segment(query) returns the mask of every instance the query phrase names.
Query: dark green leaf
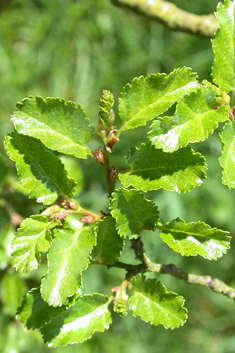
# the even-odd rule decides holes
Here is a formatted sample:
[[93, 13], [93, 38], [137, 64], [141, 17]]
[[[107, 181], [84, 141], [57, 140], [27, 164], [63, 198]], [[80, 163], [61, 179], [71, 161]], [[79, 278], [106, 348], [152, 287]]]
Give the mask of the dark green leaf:
[[24, 135], [28, 135], [41, 140], [48, 148], [67, 154], [71, 154], [78, 158], [86, 158], [90, 151], [90, 150], [86, 145], [90, 140], [92, 138], [94, 129], [81, 106], [77, 105], [73, 102], [66, 102], [62, 99], [56, 98], [43, 98], [38, 96], [34, 97], [25, 98], [22, 102], [17, 104], [19, 110], [13, 114], [12, 119], [17, 132]]
[[135, 295], [130, 297], [129, 301], [128, 301], [130, 309], [132, 310], [134, 316], [140, 316], [143, 321], [148, 322], [156, 326], [159, 325], [163, 325], [167, 329], [174, 329], [184, 325], [184, 324], [187, 319], [187, 309], [183, 307], [184, 303], [184, 298], [172, 292], [167, 292], [165, 287], [159, 282], [155, 279], [147, 279], [143, 276], [139, 274], [131, 279], [131, 290], [135, 292]]
[[41, 202], [46, 205], [53, 203], [61, 195], [67, 198], [72, 197], [75, 191], [76, 184], [74, 179], [68, 177], [63, 165], [59, 159], [52, 153], [46, 150], [42, 143], [38, 140], [34, 138], [22, 135], [13, 132], [11, 135], [6, 137], [5, 144], [6, 151], [11, 159], [15, 162], [21, 184], [29, 191], [29, 196], [37, 198], [37, 202]]
[[119, 233], [122, 237], [126, 237], [130, 239], [137, 238], [140, 232], [145, 228], [154, 230], [155, 227], [159, 219], [159, 214], [157, 206], [155, 206], [153, 202], [145, 198], [142, 193], [137, 190], [129, 190], [122, 188], [113, 192], [113, 199], [110, 206], [111, 213], [116, 220], [116, 227]]
[[202, 222], [196, 222], [186, 223], [182, 218], [177, 218], [167, 223], [162, 226], [162, 231], [160, 235], [163, 240], [175, 251], [180, 253], [181, 255], [190, 256], [194, 256], [199, 255], [207, 259], [211, 260], [215, 260], [225, 254], [229, 248], [229, 244], [231, 237], [229, 236], [229, 232], [223, 231], [216, 228], [212, 228], [208, 225]]
[[165, 153], [160, 149], [156, 149], [149, 144], [142, 144], [140, 149], [132, 148], [127, 160], [130, 168], [126, 173], [120, 173], [119, 176], [123, 186], [127, 188], [131, 185], [138, 189], [145, 191], [163, 189], [179, 192], [187, 192], [191, 190], [196, 186], [200, 186], [202, 183], [202, 179], [206, 177], [206, 165], [204, 157], [200, 153], [196, 153], [188, 146], [172, 153]]
[[124, 240], [120, 238], [120, 236], [117, 232], [116, 227], [116, 223], [113, 217], [107, 216], [103, 220], [98, 222], [97, 239], [97, 245], [93, 249], [92, 255], [92, 259], [97, 260], [103, 260], [109, 264], [113, 263], [120, 255], [124, 245]]
[[22, 322], [28, 329], [37, 329], [41, 327], [47, 323], [52, 318], [62, 314], [65, 309], [65, 306], [59, 307], [54, 307], [50, 306], [41, 298], [40, 289], [38, 288], [33, 288], [26, 294], [20, 307], [18, 308], [16, 317], [18, 321]]
[[66, 344], [80, 343], [90, 338], [96, 332], [103, 332], [108, 329], [111, 322], [111, 314], [108, 309], [109, 300], [108, 297], [98, 294], [94, 294], [92, 295], [87, 295], [83, 297], [79, 297], [74, 305], [67, 310], [61, 315], [52, 319], [52, 320], [41, 329], [45, 343], [47, 343], [49, 347], [58, 347], [68, 345]]

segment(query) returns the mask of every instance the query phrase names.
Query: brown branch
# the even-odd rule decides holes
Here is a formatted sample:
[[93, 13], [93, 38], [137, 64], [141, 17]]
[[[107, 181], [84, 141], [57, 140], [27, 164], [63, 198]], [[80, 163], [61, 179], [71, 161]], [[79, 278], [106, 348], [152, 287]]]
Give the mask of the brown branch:
[[164, 24], [172, 30], [186, 32], [207, 38], [212, 38], [218, 28], [218, 22], [213, 14], [200, 16], [185, 11], [180, 9], [175, 5], [170, 2], [161, 0], [110, 0], [115, 5], [121, 7], [125, 7], [139, 14], [147, 17]]

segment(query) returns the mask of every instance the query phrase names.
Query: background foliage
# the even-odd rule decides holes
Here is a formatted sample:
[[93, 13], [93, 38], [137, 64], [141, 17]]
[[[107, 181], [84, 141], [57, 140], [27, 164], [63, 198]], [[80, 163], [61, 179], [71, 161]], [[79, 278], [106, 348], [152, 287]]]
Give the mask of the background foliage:
[[[210, 68], [213, 58], [210, 42], [185, 33], [171, 32], [161, 25], [122, 9], [112, 6], [108, 0], [82, 0], [78, 1], [48, 0], [13, 0], [0, 2], [0, 108], [1, 124], [0, 139], [13, 129], [9, 121], [16, 102], [29, 95], [56, 96], [82, 104], [92, 122], [96, 122], [98, 111], [99, 98], [103, 89], [109, 89], [114, 93], [116, 100], [122, 87], [136, 76], [157, 72], [169, 72], [184, 65], [189, 66], [203, 78], [210, 80]], [[205, 288], [188, 286], [171, 277], [159, 275], [159, 279], [171, 290], [185, 296], [190, 315], [186, 325], [175, 331], [167, 331], [160, 327], [153, 327], [129, 316], [120, 319], [116, 315], [110, 330], [103, 335], [96, 333], [92, 340], [79, 345], [55, 349], [55, 352], [71, 353], [82, 349], [83, 353], [98, 352], [119, 352], [124, 349], [130, 352], [157, 352], [162, 353], [170, 351], [174, 353], [190, 350], [191, 352], [230, 353], [235, 351], [234, 322], [234, 309], [233, 302]], [[0, 187], [2, 193], [0, 199], [0, 277], [1, 281], [0, 351], [4, 353], [15, 352], [24, 353], [31, 352], [32, 348], [37, 352], [47, 352], [51, 350], [43, 345], [40, 335], [35, 332], [27, 332], [14, 320], [15, 311], [28, 287], [36, 286], [44, 268], [20, 277], [10, 266], [9, 246], [14, 230], [14, 226], [18, 221], [13, 211], [25, 218], [38, 211], [38, 205], [24, 196], [21, 188], [16, 180], [13, 166], [5, 156], [1, 142], [0, 153]], [[228, 230], [234, 237], [234, 193], [221, 183], [218, 159], [220, 152], [220, 142], [218, 136], [212, 135], [201, 147], [209, 165], [208, 178], [200, 188], [194, 189], [191, 193], [183, 195], [162, 191], [153, 194], [161, 212], [162, 220], [181, 217], [188, 221], [196, 221], [200, 219], [212, 226]], [[146, 233], [145, 250], [154, 262], [173, 263], [189, 272], [202, 275], [209, 274], [222, 280], [231, 286], [235, 286], [234, 240], [228, 254], [216, 262], [211, 262], [198, 258], [184, 258], [173, 252], [159, 239]], [[104, 191], [104, 181], [101, 168], [88, 159], [75, 166], [72, 157], [64, 161], [72, 176], [78, 180], [77, 195], [82, 204], [96, 211], [107, 208], [107, 195]], [[110, 282], [115, 286], [121, 281], [120, 271], [103, 269], [91, 265], [84, 277], [84, 293], [91, 293], [95, 291], [109, 294]], [[182, 0], [174, 0], [175, 4], [184, 9], [199, 14], [206, 14], [216, 11], [217, 0], [189, 2]], [[118, 155], [128, 150], [137, 130], [128, 132], [115, 147], [115, 155], [111, 160], [113, 164], [118, 163]], [[159, 242], [159, 249], [158, 253], [153, 253], [151, 242]], [[129, 262], [130, 253], [126, 252], [122, 255], [124, 261]], [[92, 177], [97, 174], [97, 181]], [[84, 184], [84, 192], [80, 192]], [[97, 147], [94, 142], [93, 150]]]

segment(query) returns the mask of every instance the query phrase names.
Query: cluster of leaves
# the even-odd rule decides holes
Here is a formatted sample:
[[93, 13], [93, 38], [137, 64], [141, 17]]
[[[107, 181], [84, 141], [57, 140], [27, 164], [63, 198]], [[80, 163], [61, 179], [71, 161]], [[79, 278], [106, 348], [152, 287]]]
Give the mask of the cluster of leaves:
[[[219, 123], [225, 123], [221, 138], [223, 149], [219, 160], [222, 168], [222, 182], [230, 188], [235, 188], [235, 161], [234, 138], [235, 122], [229, 94], [234, 88], [234, 62], [226, 57], [233, 57], [234, 1], [226, 0], [224, 4], [219, 4], [217, 16], [220, 27], [213, 41], [213, 47], [215, 58], [212, 72], [214, 84], [208, 82], [198, 83], [196, 74], [186, 67], [174, 70], [171, 74], [157, 74], [136, 78], [124, 87], [120, 95], [119, 105], [120, 127], [114, 127], [113, 96], [109, 91], [104, 91], [101, 100], [97, 133], [103, 141], [103, 151], [98, 147], [94, 153], [87, 144], [93, 136], [94, 128], [81, 105], [55, 98], [30, 97], [17, 104], [18, 109], [11, 118], [16, 131], [6, 137], [5, 146], [8, 155], [16, 164], [20, 183], [27, 191], [30, 198], [34, 198], [45, 206], [42, 212], [23, 221], [12, 243], [13, 266], [23, 274], [37, 268], [41, 261], [41, 254], [45, 251], [47, 258], [47, 271], [42, 278], [40, 288], [33, 288], [26, 295], [17, 312], [17, 318], [29, 329], [39, 329], [48, 345], [54, 347], [88, 340], [96, 331], [104, 332], [112, 322], [109, 306], [113, 301], [115, 311], [121, 316], [127, 314], [126, 301], [134, 315], [149, 323], [174, 329], [183, 325], [187, 318], [187, 310], [184, 306], [184, 298], [176, 293], [168, 292], [162, 283], [154, 279], [146, 279], [143, 273], [149, 270], [142, 252], [137, 250], [142, 229], [152, 230], [159, 229], [161, 238], [176, 252], [186, 256], [200, 255], [206, 259], [215, 260], [222, 256], [229, 248], [230, 238], [228, 232], [214, 228], [200, 221], [187, 223], [178, 217], [162, 225], [157, 205], [145, 197], [144, 192], [161, 189], [185, 193], [200, 185], [206, 176], [206, 160], [201, 154], [194, 151], [188, 144], [203, 141], [217, 128]], [[76, 183], [68, 174], [59, 154], [71, 155], [80, 159], [91, 157], [104, 168], [110, 202], [110, 214], [97, 214], [85, 209], [74, 199]], [[98, 263], [109, 267], [121, 265], [117, 261], [125, 245], [125, 239], [130, 239], [137, 258], [141, 261], [141, 266], [131, 267], [123, 265], [127, 273], [122, 284], [113, 289], [110, 297], [98, 293], [82, 295], [82, 274], [90, 264]], [[148, 135], [149, 142], [141, 144], [139, 148], [133, 147], [126, 158], [128, 169], [118, 173], [117, 167], [110, 168], [109, 156], [115, 144], [126, 131], [142, 126], [153, 119]], [[79, 226], [70, 221], [70, 214], [81, 215]], [[175, 115], [159, 117], [171, 108], [176, 103]], [[229, 54], [224, 55], [224, 42], [226, 38]], [[127, 287], [133, 293], [128, 300], [126, 292]], [[118, 178], [121, 183], [120, 189], [114, 186]], [[232, 106], [235, 97], [231, 97]]]

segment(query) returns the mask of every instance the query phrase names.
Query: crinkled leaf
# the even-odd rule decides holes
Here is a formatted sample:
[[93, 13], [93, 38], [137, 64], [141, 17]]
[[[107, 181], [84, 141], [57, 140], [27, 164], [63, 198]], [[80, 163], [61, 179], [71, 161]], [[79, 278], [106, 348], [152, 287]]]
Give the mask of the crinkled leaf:
[[5, 146], [7, 153], [11, 159], [15, 162], [21, 184], [29, 191], [29, 196], [32, 198], [37, 198], [37, 202], [41, 202], [46, 205], [53, 203], [61, 195], [67, 198], [72, 197], [75, 191], [76, 182], [71, 178], [68, 177], [67, 172], [58, 157], [57, 157], [52, 153], [45, 149], [44, 145], [37, 139], [27, 136], [21, 135], [13, 132], [11, 135], [6, 137]]
[[142, 76], [134, 79], [131, 84], [127, 84], [123, 89], [120, 95], [119, 106], [119, 111], [120, 117], [123, 122], [119, 132], [136, 128], [136, 127], [145, 125], [147, 121], [150, 121], [169, 109], [179, 98], [184, 96], [184, 95], [196, 90], [199, 86], [196, 80], [196, 74], [192, 72], [190, 68], [183, 67], [175, 70], [167, 76], [166, 74], [152, 74], [147, 76], [146, 78]]
[[159, 219], [159, 214], [157, 206], [151, 201], [146, 199], [142, 193], [137, 190], [129, 190], [123, 188], [116, 190], [112, 195], [113, 199], [110, 206], [112, 216], [116, 219], [116, 227], [119, 233], [122, 237], [126, 237], [130, 239], [137, 238], [142, 229], [146, 228], [150, 229], [154, 229]]
[[165, 116], [154, 121], [150, 129], [149, 135], [149, 139], [156, 148], [161, 148], [166, 152], [172, 152], [191, 143], [203, 141], [218, 127], [218, 123], [228, 120], [228, 106], [221, 106], [217, 109], [212, 109], [213, 104], [215, 104], [216, 96], [215, 90], [211, 88], [202, 87], [199, 91], [190, 95], [179, 101], [177, 107], [175, 115], [172, 117]]
[[234, 44], [235, 39], [234, 12], [234, 1], [226, 0], [223, 3], [219, 3], [217, 10], [216, 17], [219, 23], [219, 28], [212, 42], [212, 46], [214, 54], [214, 61], [212, 71], [213, 80], [220, 88], [226, 92], [231, 92], [234, 88], [235, 82], [234, 71], [235, 73], [234, 54], [235, 49]]
[[215, 260], [225, 254], [229, 248], [229, 244], [231, 237], [229, 236], [229, 232], [224, 231], [216, 228], [212, 228], [208, 225], [202, 222], [196, 222], [186, 223], [182, 218], [177, 218], [163, 225], [162, 227], [162, 231], [160, 235], [164, 242], [168, 244], [172, 249], [182, 255], [189, 256], [194, 256], [199, 255], [207, 259], [211, 260]]
[[41, 329], [45, 343], [47, 343], [49, 347], [57, 347], [75, 343], [80, 343], [89, 339], [96, 332], [103, 332], [108, 329], [112, 321], [110, 312], [108, 308], [109, 301], [108, 297], [98, 294], [94, 294], [92, 295], [86, 295], [83, 297], [79, 297], [74, 305], [67, 310], [61, 315], [53, 319]]
[[94, 129], [81, 106], [77, 105], [73, 102], [65, 102], [64, 99], [52, 98], [32, 97], [26, 98], [21, 102], [17, 104], [18, 111], [13, 114], [12, 121], [18, 133], [25, 135], [28, 135], [41, 140], [48, 148], [67, 154], [71, 154], [78, 158], [86, 158], [90, 151], [90, 150], [86, 145], [90, 140], [92, 138]]
[[135, 295], [130, 297], [129, 301], [128, 301], [130, 309], [132, 310], [134, 316], [140, 316], [142, 320], [156, 326], [159, 325], [163, 325], [167, 329], [174, 329], [184, 325], [184, 324], [187, 319], [187, 309], [183, 307], [184, 303], [184, 298], [172, 292], [167, 292], [165, 287], [159, 282], [155, 279], [148, 279], [146, 280], [145, 276], [139, 274], [131, 279], [131, 290], [135, 292]]
[[0, 296], [3, 307], [3, 311], [6, 315], [15, 316], [15, 313], [17, 308], [20, 304], [22, 299], [22, 297], [25, 292], [26, 286], [22, 278], [21, 279], [17, 273], [5, 273], [2, 279], [1, 280], [1, 289]]
[[97, 245], [93, 249], [92, 255], [92, 259], [97, 260], [103, 260], [109, 264], [113, 263], [120, 255], [124, 245], [124, 240], [121, 238], [116, 229], [116, 223], [114, 217], [107, 216], [102, 220], [98, 222], [97, 239]]
[[56, 237], [48, 253], [48, 272], [42, 280], [41, 287], [42, 298], [50, 305], [55, 306], [60, 306], [68, 303], [68, 297], [70, 297], [76, 293], [81, 291], [81, 280], [80, 278], [81, 272], [85, 270], [88, 266], [90, 258], [89, 256], [93, 247], [96, 243], [96, 237], [94, 227], [89, 226], [85, 226], [76, 231], [70, 228], [58, 229], [53, 233]]
[[132, 148], [127, 160], [130, 168], [127, 172], [119, 174], [119, 177], [124, 187], [132, 186], [143, 191], [162, 189], [179, 192], [187, 192], [202, 184], [202, 179], [206, 177], [206, 165], [205, 158], [200, 153], [196, 153], [188, 146], [171, 153], [167, 153], [159, 149], [155, 149], [151, 144], [142, 144], [140, 149]]
[[33, 288], [26, 294], [24, 298], [20, 307], [18, 308], [16, 316], [17, 320], [21, 322], [29, 329], [37, 329], [43, 326], [54, 317], [60, 315], [64, 312], [66, 308], [65, 306], [59, 307], [54, 307], [50, 306], [41, 298], [40, 289], [38, 288]]
[[230, 188], [235, 188], [235, 121], [231, 121], [225, 125], [223, 131], [220, 135], [220, 136], [222, 143], [222, 151], [221, 156], [219, 160], [222, 168], [222, 182]]
[[58, 222], [56, 221], [49, 222], [47, 217], [42, 215], [35, 215], [26, 219], [21, 223], [21, 227], [17, 231], [15, 238], [13, 239], [11, 248], [12, 250], [12, 265], [19, 271], [23, 273], [27, 273], [29, 271], [37, 268], [40, 263], [41, 259], [41, 253], [48, 250], [50, 246], [52, 241], [51, 234], [51, 228], [55, 227]]

